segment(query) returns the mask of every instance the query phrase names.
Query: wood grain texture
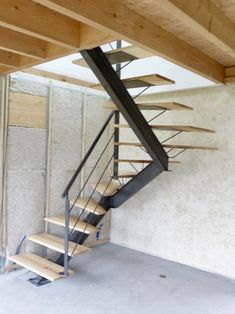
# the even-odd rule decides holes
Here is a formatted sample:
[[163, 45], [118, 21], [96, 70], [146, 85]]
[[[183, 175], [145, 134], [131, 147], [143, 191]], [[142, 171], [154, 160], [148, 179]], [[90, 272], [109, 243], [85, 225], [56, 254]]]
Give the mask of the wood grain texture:
[[[9, 259], [14, 262], [47, 279], [51, 281], [54, 281], [59, 279], [62, 278], [60, 274], [64, 271], [63, 267], [50, 261], [32, 253], [23, 253], [19, 255], [11, 256]], [[71, 275], [74, 273], [71, 271], [69, 271], [69, 275]]]
[[85, 209], [86, 212], [89, 212], [98, 215], [104, 215], [106, 214], [106, 210], [101, 206], [93, 199], [89, 199], [89, 197], [82, 197], [84, 198], [79, 198], [75, 203], [75, 200], [71, 199], [70, 204], [80, 208]]
[[113, 194], [114, 193], [120, 188], [120, 184], [116, 182], [112, 181], [110, 184], [107, 182], [101, 182], [97, 185], [96, 183], [91, 183], [91, 186], [99, 193], [104, 196], [108, 196]]
[[[215, 131], [213, 130], [199, 127], [183, 125], [151, 125], [150, 123], [150, 125], [153, 130], [170, 131], [176, 131], [187, 132], [206, 133], [215, 133]], [[127, 124], [110, 124], [115, 128], [129, 128], [131, 127]]]
[[[148, 164], [152, 162], [153, 160], [137, 159], [115, 159], [114, 161], [118, 163], [133, 163]], [[180, 161], [174, 160], [168, 160], [169, 163], [176, 164], [180, 163]]]
[[[170, 32], [159, 25], [159, 19], [152, 16], [156, 13], [158, 13], [162, 6], [157, 6], [158, 1], [151, 1], [146, 2], [131, 0], [121, 1], [99, 0], [99, 3], [95, 0], [79, 0], [79, 7], [76, 0], [65, 1], [63, 0], [33, 0], [49, 8], [76, 20], [123, 39], [154, 54], [165, 58], [168, 60], [195, 72], [203, 76], [218, 82], [224, 82], [224, 67], [218, 62], [214, 60], [206, 54], [200, 51], [200, 48], [193, 47], [191, 41], [185, 42], [178, 36], [174, 35], [174, 31]], [[176, 28], [175, 22], [172, 26], [173, 30]], [[148, 10], [149, 16], [146, 15], [146, 10]], [[165, 16], [162, 20], [168, 21]], [[155, 7], [150, 6], [151, 2]]]
[[[87, 234], [91, 234], [97, 232], [97, 228], [82, 221], [78, 221], [77, 223], [77, 217], [72, 215], [70, 215], [69, 228], [72, 229], [74, 228], [74, 230], [86, 233]], [[53, 216], [44, 218], [45, 221], [64, 227], [65, 225], [65, 218], [63, 215], [59, 215], [57, 216]]]
[[21, 72], [25, 73], [41, 77], [58, 81], [70, 84], [91, 88], [92, 83], [87, 81], [81, 80], [76, 78], [70, 77], [47, 71], [34, 68], [31, 68], [29, 69], [24, 70]]
[[[235, 59], [229, 53], [223, 49], [222, 45], [215, 44], [215, 43], [202, 36], [195, 28], [193, 23], [186, 23], [184, 19], [182, 19], [181, 15], [169, 10], [169, 4], [168, 0], [158, 0], [160, 1], [152, 0], [143, 1], [127, 0], [119, 0], [120, 2], [152, 22], [153, 23], [158, 25], [166, 31], [171, 33], [178, 38], [187, 43], [193, 48], [200, 51], [214, 60], [224, 65], [235, 65]], [[205, 21], [205, 16], [201, 10], [201, 3], [206, 1], [190, 0], [182, 0], [175, 0], [179, 3], [186, 3], [190, 6], [197, 5], [195, 15], [199, 14], [199, 18]], [[224, 3], [220, 10], [224, 7], [224, 11], [222, 11], [226, 16], [225, 11], [231, 11], [230, 3], [234, 0], [217, 0]], [[206, 21], [210, 27], [210, 18], [209, 21], [207, 19]], [[216, 0], [211, 0], [213, 2], [218, 1]], [[233, 14], [227, 13], [231, 16]]]
[[[161, 145], [165, 148], [182, 149], [199, 150], [209, 150], [214, 151], [219, 149], [215, 147], [205, 146], [191, 145], [175, 144], [163, 144]], [[133, 142], [114, 142], [114, 145], [123, 146], [144, 147], [143, 146], [141, 143]]]
[[46, 113], [46, 97], [37, 96], [21, 93], [16, 93], [12, 92], [10, 95], [9, 118], [9, 125], [18, 127], [41, 128], [45, 128], [46, 118], [45, 119]]
[[[46, 233], [42, 233], [40, 234], [32, 235], [28, 237], [29, 240], [36, 243], [46, 247], [48, 248], [64, 254], [64, 238], [59, 237], [52, 234]], [[90, 250], [89, 248], [83, 245], [76, 245], [76, 243], [69, 241], [68, 254], [70, 256], [76, 256], [81, 254]]]
[[[160, 75], [156, 74], [149, 74], [151, 75], [137, 76], [133, 77], [124, 79], [122, 79], [123, 84], [127, 87], [125, 88], [131, 88], [130, 86], [132, 85], [131, 82], [133, 82], [133, 88], [136, 86], [137, 88], [142, 87], [146, 87], [149, 83], [151, 87], [152, 86], [171, 85], [175, 83], [174, 81], [170, 79]], [[95, 84], [90, 86], [93, 88], [103, 90], [103, 86], [100, 84]]]
[[[141, 110], [193, 110], [193, 108], [189, 106], [185, 105], [175, 102], [161, 102], [159, 103], [137, 103], [138, 108]], [[117, 108], [115, 104], [111, 102], [109, 102], [103, 107], [106, 109], [114, 110]]]
[[[133, 45], [129, 46], [116, 49], [111, 50], [104, 53], [107, 55], [107, 56], [115, 54], [119, 52], [123, 52], [127, 53], [132, 56], [133, 56], [138, 59], [142, 59], [154, 56], [152, 53], [146, 50], [145, 50]], [[87, 67], [89, 67], [83, 58], [79, 58], [81, 59], [74, 60], [73, 63], [80, 66]]]

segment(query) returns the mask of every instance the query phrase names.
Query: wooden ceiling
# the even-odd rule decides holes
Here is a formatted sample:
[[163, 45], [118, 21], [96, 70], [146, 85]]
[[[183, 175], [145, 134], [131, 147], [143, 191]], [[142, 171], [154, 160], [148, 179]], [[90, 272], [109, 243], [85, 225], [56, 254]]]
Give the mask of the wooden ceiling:
[[88, 49], [118, 39], [123, 39], [155, 55], [163, 57], [179, 65], [214, 81], [219, 83], [235, 81], [235, 30], [235, 0], [108, 0], [0, 0], [0, 74], [6, 74], [23, 69], [76, 52], [82, 49]]

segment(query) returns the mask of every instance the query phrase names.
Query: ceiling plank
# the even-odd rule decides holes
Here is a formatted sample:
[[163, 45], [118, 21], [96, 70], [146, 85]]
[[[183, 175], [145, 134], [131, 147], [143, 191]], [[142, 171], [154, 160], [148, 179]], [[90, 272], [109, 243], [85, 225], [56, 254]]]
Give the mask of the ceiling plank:
[[[47, 43], [46, 48], [46, 59], [43, 60], [43, 62], [47, 62], [55, 59], [58, 58], [64, 57], [72, 54], [78, 52], [78, 49], [71, 49], [53, 44], [54, 43]], [[20, 56], [19, 61], [19, 62], [16, 67], [0, 67], [0, 75], [4, 75], [9, 74], [13, 72], [22, 70], [33, 67], [33, 66], [38, 65], [42, 63], [42, 60], [38, 60], [31, 58], [23, 56]], [[85, 39], [85, 35], [83, 36], [84, 38], [80, 43], [81, 47], [84, 49], [90, 47], [94, 44], [93, 37], [94, 33], [94, 29], [88, 26], [83, 29], [84, 33], [87, 31], [88, 37]], [[101, 32], [98, 32], [96, 39], [95, 39], [98, 44], [98, 45], [102, 45], [105, 41], [111, 39], [111, 37]], [[88, 32], [91, 31], [91, 33]]]
[[11, 52], [3, 51], [5, 50], [0, 50], [0, 65], [5, 66], [8, 68], [17, 68], [20, 64], [20, 56]]
[[6, 50], [11, 52], [16, 53], [27, 56], [36, 58], [37, 59], [42, 59], [46, 58], [46, 47], [47, 43], [46, 42], [27, 35], [21, 34], [23, 33], [16, 32], [6, 28], [0, 27], [0, 49]]
[[209, 0], [195, 0], [191, 1], [185, 0], [158, 0], [157, 6], [159, 5], [170, 14], [181, 21], [187, 26], [192, 29], [199, 34], [204, 38], [209, 41], [221, 48], [232, 57], [235, 58], [235, 26], [231, 20], [227, 17]]
[[38, 4], [28, 0], [0, 0], [0, 26], [8, 28], [12, 30], [21, 32], [28, 35], [57, 44], [65, 46], [69, 48], [74, 48], [79, 47], [79, 22], [73, 20], [65, 16], [48, 9]]
[[203, 76], [216, 82], [224, 82], [224, 67], [220, 64], [195, 48], [186, 43], [175, 36], [159, 27], [132, 10], [126, 7], [116, 0], [98, 0], [80, 0], [79, 3], [75, 0], [66, 1], [62, 0], [33, 0], [55, 11], [87, 24], [100, 30], [128, 41], [159, 56], [163, 57], [198, 74]]
[[234, 83], [235, 81], [235, 66], [233, 67], [227, 67], [225, 71], [225, 83]]
[[31, 68], [29, 69], [24, 70], [21, 72], [25, 73], [41, 77], [49, 79], [63, 82], [75, 85], [77, 85], [88, 88], [92, 88], [93, 83], [75, 78], [66, 76], [51, 72], [38, 69], [34, 68]]
[[90, 48], [100, 44], [106, 43], [114, 38], [113, 36], [97, 30], [88, 25], [84, 25], [66, 16], [51, 10], [41, 5], [30, 0], [0, 0], [0, 26], [46, 41], [72, 49], [86, 48]]
[[[10, 67], [6, 67], [0, 68], [0, 75], [5, 75], [31, 67], [42, 63], [42, 61], [43, 60], [38, 60], [36, 59], [18, 55], [19, 59], [18, 58], [18, 63], [15, 63], [15, 65]], [[69, 55], [75, 51], [69, 49], [64, 47], [61, 47], [54, 45], [49, 43], [47, 49], [48, 53], [47, 54], [47, 59], [43, 61], [44, 62], [52, 60], [56, 58], [63, 57]]]
[[80, 23], [80, 41], [79, 50], [84, 49], [89, 49], [94, 48], [113, 41], [119, 40], [120, 38], [109, 33], [98, 30], [95, 28], [83, 23]]
[[7, 66], [1, 65], [0, 63], [0, 75], [2, 75], [2, 73], [6, 73], [11, 71], [12, 73], [12, 68]]

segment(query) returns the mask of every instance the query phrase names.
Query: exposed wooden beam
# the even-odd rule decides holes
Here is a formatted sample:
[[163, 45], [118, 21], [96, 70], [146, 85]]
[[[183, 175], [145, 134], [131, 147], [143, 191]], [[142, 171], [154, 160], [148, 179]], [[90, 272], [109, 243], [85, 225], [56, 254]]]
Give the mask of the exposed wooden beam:
[[[3, 50], [0, 49], [0, 65], [4, 66], [3, 69], [3, 70], [12, 71], [10, 72], [15, 71], [19, 68], [25, 67], [25, 65], [30, 64], [35, 62], [35, 59], [33, 58], [22, 56], [18, 54]], [[0, 74], [9, 74], [7, 73], [1, 73], [0, 71]]]
[[[0, 68], [0, 75], [5, 75], [14, 72], [26, 69], [42, 63], [42, 61], [43, 60], [36, 60], [36, 59], [23, 56], [20, 56], [19, 61], [19, 63], [15, 65], [17, 66], [11, 68], [7, 67]], [[75, 51], [64, 47], [59, 46], [49, 43], [47, 45], [47, 59], [43, 61], [50, 61], [55, 59], [56, 58], [64, 57], [73, 53], [77, 51]]]
[[0, 0], [0, 26], [46, 41], [69, 48], [70, 49], [89, 48], [105, 43], [113, 38], [110, 35], [96, 30], [90, 26], [82, 24], [66, 16], [51, 10], [41, 5], [30, 0]]
[[0, 65], [0, 75], [4, 75], [4, 73], [12, 72], [12, 67], [4, 66], [5, 65]]
[[46, 58], [46, 54], [47, 42], [35, 38], [31, 36], [25, 35], [21, 33], [17, 32], [11, 30], [6, 28], [0, 27], [0, 49], [6, 50], [11, 52], [16, 53], [27, 56], [32, 57], [39, 59], [43, 59]]
[[235, 65], [234, 67], [230, 67], [226, 68], [225, 73], [225, 83], [234, 83], [235, 81]]
[[79, 23], [65, 16], [50, 10], [38, 4], [28, 0], [0, 0], [0, 26], [8, 28], [12, 30], [21, 32], [28, 35], [57, 44], [65, 46], [69, 48], [74, 48], [79, 46]]
[[195, 32], [199, 34], [204, 38], [208, 40], [220, 48], [221, 48], [232, 57], [235, 58], [235, 26], [231, 20], [227, 17], [209, 0], [195, 0], [191, 1], [185, 0], [158, 0], [156, 5], [159, 5], [171, 15], [178, 19]]
[[98, 5], [96, 0], [80, 0], [79, 2], [75, 0], [66, 1], [62, 0], [33, 0], [49, 8], [76, 20], [87, 24], [100, 30], [129, 41], [131, 43], [148, 50], [155, 54], [163, 57], [175, 63], [199, 74], [216, 82], [224, 82], [224, 67], [220, 64], [195, 48], [186, 43], [175, 36], [156, 25], [132, 10], [126, 7], [116, 0], [99, 0]]
[[95, 28], [81, 22], [80, 27], [80, 39], [79, 50], [84, 49], [89, 49], [94, 48], [113, 41], [120, 39], [119, 37], [109, 33], [110, 32], [105, 32], [98, 30]]
[[0, 50], [0, 65], [2, 65], [11, 68], [17, 68], [20, 64], [20, 56], [11, 52], [3, 51], [5, 50]]
[[42, 70], [34, 68], [30, 68], [32, 69], [28, 69], [21, 71], [24, 73], [25, 73], [41, 77], [49, 79], [63, 82], [75, 85], [77, 85], [88, 88], [92, 88], [93, 83], [70, 77], [54, 73], [47, 71]]

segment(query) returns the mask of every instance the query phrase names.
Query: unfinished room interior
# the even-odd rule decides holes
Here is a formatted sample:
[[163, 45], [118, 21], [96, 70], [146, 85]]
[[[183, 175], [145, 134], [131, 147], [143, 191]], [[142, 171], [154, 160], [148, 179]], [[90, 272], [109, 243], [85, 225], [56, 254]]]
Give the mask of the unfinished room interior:
[[0, 314], [59, 314], [73, 312], [87, 314], [235, 314], [235, 44], [235, 0], [0, 0], [0, 222]]

